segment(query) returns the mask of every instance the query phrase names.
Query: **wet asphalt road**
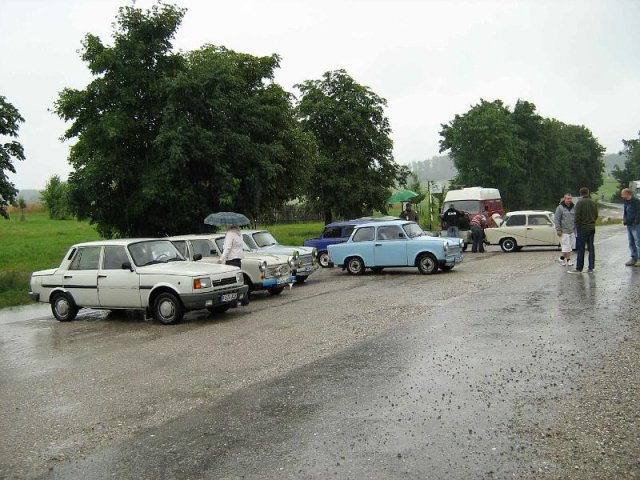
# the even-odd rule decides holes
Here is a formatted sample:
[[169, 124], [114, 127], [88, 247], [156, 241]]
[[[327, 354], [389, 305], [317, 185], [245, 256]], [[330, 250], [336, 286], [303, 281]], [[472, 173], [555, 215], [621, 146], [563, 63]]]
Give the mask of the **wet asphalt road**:
[[554, 468], [544, 462], [544, 441], [532, 434], [554, 425], [556, 404], [575, 394], [605, 354], [615, 351], [637, 322], [638, 310], [626, 306], [627, 297], [638, 298], [640, 269], [620, 267], [628, 255], [622, 228], [611, 227], [598, 230], [596, 274], [570, 275], [554, 261], [557, 251], [537, 250], [505, 255], [494, 249], [485, 255], [469, 255], [455, 271], [425, 278], [408, 269], [356, 278], [325, 269], [307, 283], [274, 299], [259, 295], [246, 310], [233, 311], [220, 320], [196, 314], [177, 327], [164, 327], [132, 317], [85, 312], [77, 322], [59, 324], [42, 307], [0, 312], [1, 408], [9, 414], [0, 421], [0, 478], [518, 478]]

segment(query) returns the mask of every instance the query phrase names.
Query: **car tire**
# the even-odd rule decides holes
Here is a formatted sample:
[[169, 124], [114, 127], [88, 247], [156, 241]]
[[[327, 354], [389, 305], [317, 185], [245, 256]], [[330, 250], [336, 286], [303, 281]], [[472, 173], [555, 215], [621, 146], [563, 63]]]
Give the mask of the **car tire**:
[[463, 252], [467, 251], [469, 243], [465, 241], [463, 243], [462, 250]]
[[439, 267], [441, 271], [446, 272], [452, 271], [451, 270], [455, 267], [450, 265], [449, 266], [445, 265], [444, 265]]
[[215, 314], [222, 314], [229, 310], [232, 306], [230, 304], [226, 304], [224, 305], [220, 305], [209, 307], [207, 307], [207, 309], [210, 313]]
[[317, 258], [319, 265], [323, 268], [328, 268], [329, 266], [330, 258], [328, 252], [324, 251], [325, 252], [320, 252], [317, 254]]
[[438, 268], [438, 263], [436, 259], [432, 254], [428, 253], [424, 253], [418, 258], [417, 262], [417, 266], [421, 274], [426, 275], [430, 275], [436, 273]]
[[346, 269], [349, 274], [354, 275], [361, 275], [365, 273], [365, 267], [364, 263], [362, 259], [358, 257], [351, 257], [346, 260]]
[[306, 281], [308, 277], [306, 276], [296, 276], [296, 284], [302, 284]]
[[507, 253], [515, 252], [518, 248], [516, 240], [512, 238], [505, 238], [500, 241], [500, 246], [503, 251]]
[[160, 324], [169, 325], [179, 323], [182, 319], [184, 315], [184, 309], [179, 299], [173, 293], [167, 292], [162, 292], [154, 299], [153, 306], [153, 316]]
[[373, 267], [371, 268], [372, 272], [377, 273], [381, 273], [383, 271], [383, 267]]
[[269, 287], [267, 290], [270, 294], [276, 296], [276, 295], [280, 295], [283, 291], [285, 287], [283, 286], [279, 286], [275, 287]]
[[79, 309], [72, 298], [69, 294], [60, 292], [54, 295], [51, 300], [51, 307], [52, 313], [56, 319], [62, 322], [72, 321], [76, 316]]

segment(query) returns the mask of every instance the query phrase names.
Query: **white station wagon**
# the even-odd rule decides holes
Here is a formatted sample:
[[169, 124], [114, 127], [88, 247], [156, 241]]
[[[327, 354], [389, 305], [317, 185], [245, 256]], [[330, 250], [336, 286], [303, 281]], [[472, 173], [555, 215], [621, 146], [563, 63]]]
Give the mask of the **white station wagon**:
[[503, 219], [498, 216], [494, 216], [494, 220], [498, 226], [494, 228], [485, 228], [485, 239], [488, 244], [500, 246], [504, 252], [512, 252], [517, 251], [524, 247], [538, 247], [542, 246], [559, 247], [560, 240], [557, 235], [553, 217], [553, 212], [537, 210], [510, 211]]
[[89, 242], [71, 246], [58, 268], [35, 272], [31, 275], [29, 296], [33, 300], [51, 304], [53, 315], [60, 321], [74, 320], [79, 309], [83, 307], [113, 310], [120, 309], [146, 310], [161, 324], [173, 324], [181, 321], [186, 310], [207, 309], [212, 312], [223, 312], [239, 303], [248, 304], [248, 288], [239, 269], [232, 266], [187, 262], [171, 242], [165, 239], [123, 239]]

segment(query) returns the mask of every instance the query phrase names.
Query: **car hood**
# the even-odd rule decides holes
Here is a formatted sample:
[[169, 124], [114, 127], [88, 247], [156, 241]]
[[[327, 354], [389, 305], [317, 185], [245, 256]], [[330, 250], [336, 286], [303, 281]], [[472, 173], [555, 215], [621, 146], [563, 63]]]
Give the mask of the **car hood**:
[[137, 267], [137, 272], [141, 274], [156, 274], [179, 275], [188, 275], [192, 276], [207, 275], [213, 275], [229, 273], [234, 273], [240, 270], [236, 267], [227, 265], [198, 262], [180, 261], [176, 262], [160, 263], [141, 267]]
[[[243, 260], [252, 260], [257, 262], [261, 262], [263, 260], [267, 262], [267, 265], [274, 265], [287, 264], [290, 256], [284, 255], [277, 255], [260, 251], [256, 252], [249, 252], [245, 251]], [[212, 264], [217, 264], [218, 257], [205, 257], [198, 261]]]
[[495, 223], [497, 227], [501, 227], [504, 222], [505, 219], [498, 214], [498, 213], [494, 213], [491, 217]]
[[275, 254], [286, 255], [293, 255], [297, 251], [301, 255], [311, 255], [314, 249], [310, 247], [298, 246], [291, 246], [276, 244], [278, 245], [272, 245], [259, 248], [256, 252], [263, 252]]

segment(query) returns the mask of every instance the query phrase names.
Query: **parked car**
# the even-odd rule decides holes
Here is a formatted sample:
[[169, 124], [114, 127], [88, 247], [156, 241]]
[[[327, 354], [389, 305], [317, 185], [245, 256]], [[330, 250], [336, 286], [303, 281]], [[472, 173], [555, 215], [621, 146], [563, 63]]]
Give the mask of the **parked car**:
[[328, 246], [330, 264], [334, 264], [353, 275], [363, 274], [366, 268], [376, 271], [380, 271], [386, 267], [417, 267], [422, 274], [434, 274], [439, 269], [446, 271], [450, 270], [463, 259], [462, 251], [463, 239], [433, 237], [424, 232], [416, 223], [400, 220], [394, 221], [373, 222], [357, 225], [347, 242]]
[[560, 247], [560, 239], [557, 235], [552, 211], [527, 210], [510, 212], [503, 218], [494, 214], [494, 220], [498, 227], [485, 229], [485, 239], [488, 244], [500, 245], [504, 252], [511, 252], [519, 250], [524, 247], [541, 246]]
[[318, 269], [317, 257], [317, 253], [316, 249], [302, 246], [289, 246], [279, 244], [275, 238], [267, 230], [242, 230], [243, 238], [246, 246], [252, 251], [263, 253], [268, 253], [282, 255], [296, 256], [297, 260], [293, 269], [297, 283], [304, 283], [313, 272]]
[[248, 288], [239, 269], [224, 265], [213, 265], [187, 262], [170, 241], [163, 239], [123, 239], [98, 241], [78, 244], [71, 247], [58, 268], [35, 272], [31, 275], [29, 296], [33, 300], [51, 304], [53, 315], [60, 321], [74, 320], [79, 309], [85, 307], [114, 310], [121, 309], [146, 310], [161, 324], [173, 324], [181, 321], [185, 311], [205, 308], [213, 312], [221, 312], [240, 303], [248, 305]]
[[[296, 265], [297, 259], [292, 256], [270, 254], [261, 252], [252, 252], [247, 249], [241, 263], [241, 270], [244, 276], [244, 280], [251, 292], [259, 290], [266, 290], [273, 295], [279, 295], [287, 285], [295, 283], [296, 279], [292, 272], [292, 268]], [[217, 264], [224, 242], [225, 234], [198, 234], [169, 237], [181, 254], [189, 260]]]
[[346, 242], [348, 240], [356, 225], [367, 223], [363, 220], [352, 220], [346, 221], [334, 222], [326, 225], [318, 238], [306, 239], [303, 244], [306, 247], [315, 248], [317, 252], [317, 260], [319, 265], [324, 268], [329, 267], [329, 259], [327, 247], [330, 245]]

